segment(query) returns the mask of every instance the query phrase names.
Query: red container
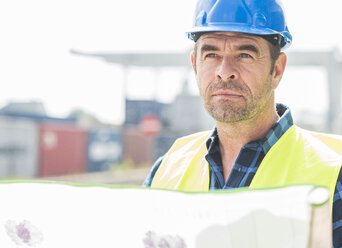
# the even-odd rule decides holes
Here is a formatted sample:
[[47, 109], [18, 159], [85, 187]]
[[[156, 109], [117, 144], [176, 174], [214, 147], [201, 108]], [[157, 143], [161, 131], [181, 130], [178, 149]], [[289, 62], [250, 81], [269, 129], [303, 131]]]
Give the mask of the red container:
[[39, 162], [40, 176], [51, 176], [71, 174], [82, 173], [86, 171], [87, 134], [84, 130], [72, 124], [50, 123], [41, 123], [39, 129], [39, 140], [40, 145]]
[[136, 167], [139, 167], [147, 165], [151, 166], [153, 163], [152, 149], [153, 147], [153, 139], [150, 137], [146, 137], [138, 128], [130, 127], [126, 127], [124, 131], [124, 137], [123, 141], [124, 145], [124, 158], [132, 161]]

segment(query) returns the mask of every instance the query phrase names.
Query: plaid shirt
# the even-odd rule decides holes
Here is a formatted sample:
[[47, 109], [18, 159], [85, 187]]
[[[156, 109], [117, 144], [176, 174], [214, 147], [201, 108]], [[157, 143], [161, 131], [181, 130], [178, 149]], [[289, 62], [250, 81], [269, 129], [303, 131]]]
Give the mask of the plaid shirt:
[[[224, 181], [222, 163], [217, 132], [216, 127], [211, 134], [206, 143], [208, 151], [206, 158], [210, 166], [210, 190], [221, 190], [244, 187], [248, 187], [250, 184], [265, 155], [270, 149], [293, 124], [292, 116], [289, 108], [281, 104], [277, 104], [277, 111], [281, 118], [274, 125], [264, 138], [246, 144], [241, 150], [232, 169], [227, 181]], [[333, 242], [335, 248], [342, 248], [342, 173], [340, 172], [335, 190], [333, 208]], [[163, 157], [161, 157], [155, 163], [149, 175], [144, 182], [144, 186], [150, 186], [154, 176], [162, 161]]]

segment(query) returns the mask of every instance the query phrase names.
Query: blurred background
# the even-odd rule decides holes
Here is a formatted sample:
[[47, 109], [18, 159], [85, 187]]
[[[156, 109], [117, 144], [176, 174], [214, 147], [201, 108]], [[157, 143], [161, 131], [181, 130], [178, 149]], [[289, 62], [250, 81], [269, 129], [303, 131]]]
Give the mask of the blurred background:
[[[198, 131], [212, 128], [214, 123], [203, 109], [188, 57], [194, 44], [187, 39], [185, 32], [192, 24], [195, 0], [175, 0], [171, 1], [145, 0], [120, 1], [114, 0], [0, 0], [0, 80], [1, 84], [0, 95], [0, 179], [30, 179], [53, 180], [87, 183], [131, 184], [140, 185], [148, 173], [155, 159], [164, 154], [177, 137]], [[314, 1], [304, 0], [298, 1], [284, 0], [283, 4], [287, 13], [288, 25], [293, 36], [293, 45], [287, 50], [288, 66], [276, 94], [277, 101], [290, 106], [295, 122], [300, 126], [323, 132], [342, 133], [341, 102], [342, 60], [340, 51], [342, 47], [342, 35], [340, 30], [342, 2], [338, 0]]]

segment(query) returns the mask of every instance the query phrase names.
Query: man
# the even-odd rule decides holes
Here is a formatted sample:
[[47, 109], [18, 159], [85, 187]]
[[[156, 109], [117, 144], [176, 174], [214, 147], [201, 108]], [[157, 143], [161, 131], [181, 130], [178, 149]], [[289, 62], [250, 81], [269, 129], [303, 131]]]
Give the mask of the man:
[[275, 104], [274, 93], [284, 73], [287, 57], [282, 51], [291, 44], [292, 38], [287, 27], [282, 7], [278, 0], [199, 0], [196, 8], [194, 26], [188, 34], [196, 43], [191, 57], [191, 61], [205, 108], [217, 124], [212, 132], [202, 132], [178, 139], [166, 154], [156, 162], [144, 184], [151, 187], [201, 191], [247, 187], [253, 188], [294, 184], [313, 184], [327, 186], [331, 192], [334, 239], [334, 247], [342, 247], [342, 174], [340, 173], [342, 148], [342, 138], [303, 130], [293, 124], [290, 109], [282, 104]]

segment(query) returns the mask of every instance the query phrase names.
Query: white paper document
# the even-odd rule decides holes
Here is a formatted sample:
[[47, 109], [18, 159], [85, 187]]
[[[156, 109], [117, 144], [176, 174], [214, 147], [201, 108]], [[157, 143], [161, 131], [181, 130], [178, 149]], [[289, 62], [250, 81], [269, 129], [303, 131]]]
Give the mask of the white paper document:
[[[236, 191], [222, 191], [214, 193], [188, 193], [140, 188], [113, 188], [102, 186], [81, 186], [52, 183], [0, 183], [1, 204], [0, 209], [0, 247], [12, 248], [21, 247], [55, 248], [191, 248], [289, 248], [301, 248], [314, 247], [311, 243], [313, 208], [309, 202], [310, 194], [312, 199], [313, 186], [294, 186], [275, 189]], [[316, 193], [322, 190], [321, 197], [315, 197], [317, 206], [323, 205], [329, 199], [325, 189], [316, 187]]]

